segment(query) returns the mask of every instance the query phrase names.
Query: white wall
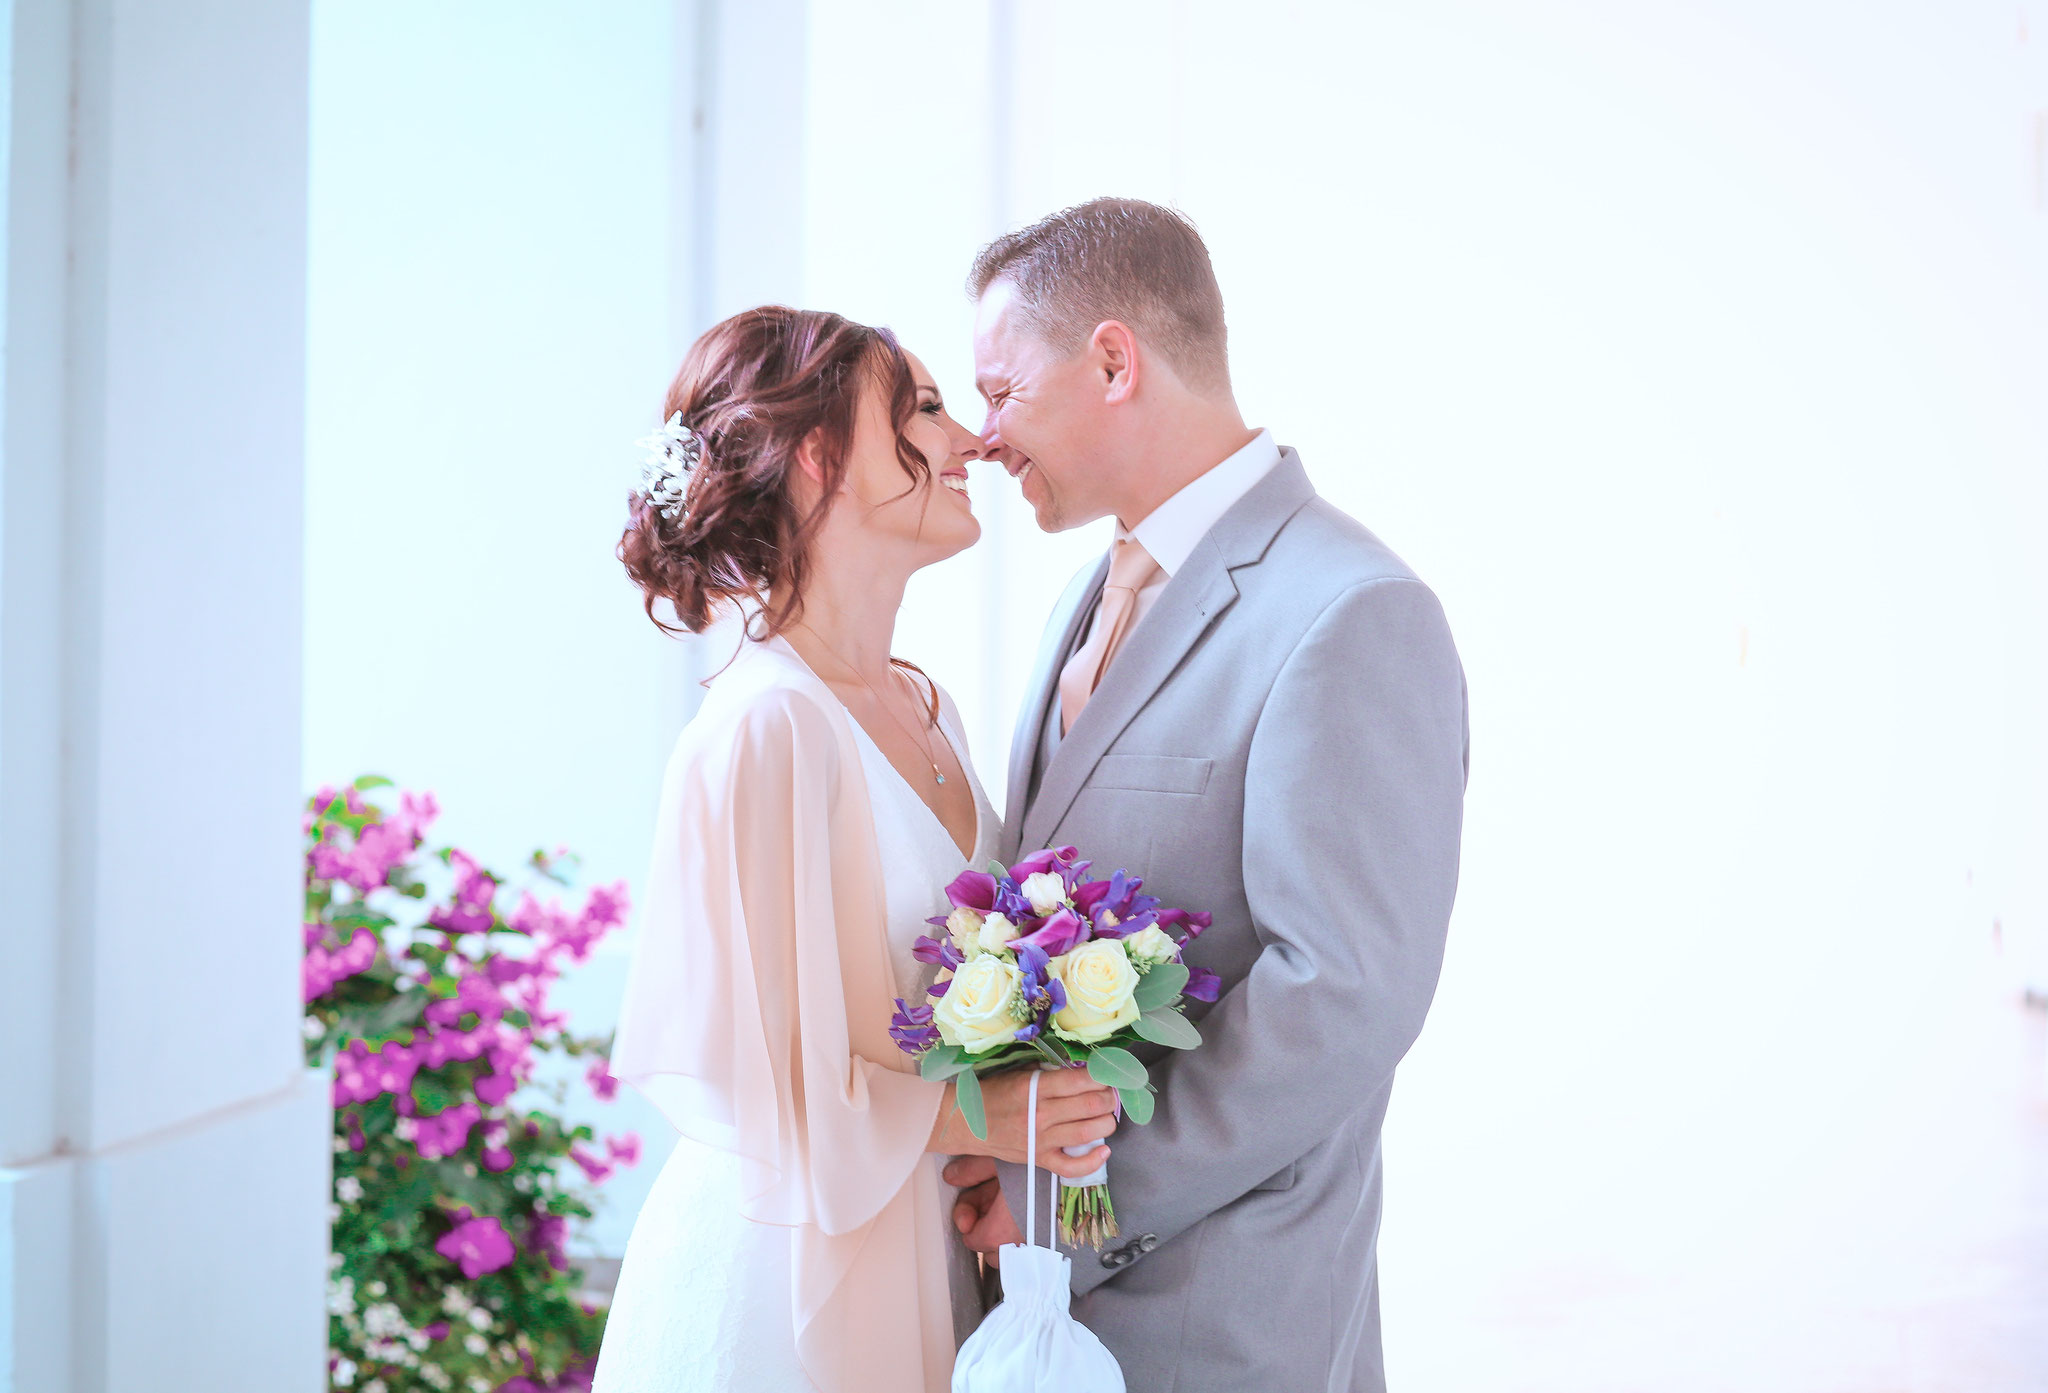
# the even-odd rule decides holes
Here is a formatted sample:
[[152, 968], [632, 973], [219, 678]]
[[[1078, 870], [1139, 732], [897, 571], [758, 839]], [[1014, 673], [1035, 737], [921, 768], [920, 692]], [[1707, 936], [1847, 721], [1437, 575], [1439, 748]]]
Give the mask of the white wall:
[[305, 11], [289, 4], [222, 4], [198, 15], [119, 0], [27, 0], [8, 8], [4, 518], [0, 601], [0, 876], [11, 896], [0, 1042], [0, 1273], [6, 1305], [0, 1388], [314, 1388], [322, 1371], [328, 1089], [302, 1066], [297, 992], [300, 540], [305, 204]]

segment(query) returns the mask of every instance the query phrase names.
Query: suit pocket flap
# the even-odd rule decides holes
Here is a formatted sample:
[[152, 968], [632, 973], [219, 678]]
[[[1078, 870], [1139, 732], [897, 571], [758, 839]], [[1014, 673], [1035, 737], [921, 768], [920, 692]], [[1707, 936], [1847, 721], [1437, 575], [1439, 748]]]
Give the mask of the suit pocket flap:
[[1206, 758], [1124, 754], [1108, 754], [1100, 757], [1087, 782], [1088, 788], [1125, 789], [1197, 795], [1205, 791], [1213, 762]]

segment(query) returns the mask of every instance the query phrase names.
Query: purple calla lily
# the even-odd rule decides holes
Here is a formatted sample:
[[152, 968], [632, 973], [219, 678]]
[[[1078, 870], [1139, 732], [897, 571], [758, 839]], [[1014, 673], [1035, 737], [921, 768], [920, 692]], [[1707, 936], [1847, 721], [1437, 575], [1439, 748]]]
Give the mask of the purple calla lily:
[[1071, 864], [1078, 855], [1078, 849], [1072, 845], [1058, 848], [1049, 848], [1033, 853], [1010, 868], [1010, 879], [1020, 882], [1030, 875], [1052, 870], [1061, 863]]
[[996, 878], [987, 872], [970, 870], [964, 872], [946, 887], [945, 893], [950, 903], [956, 907], [973, 909], [985, 913], [995, 909], [998, 886]]
[[1220, 977], [1215, 973], [1202, 968], [1189, 966], [1189, 979], [1182, 991], [1183, 996], [1206, 1002], [1216, 1002], [1220, 993]]
[[1065, 953], [1088, 937], [1087, 924], [1071, 910], [1064, 908], [1046, 918], [1038, 929], [1014, 941], [1012, 946], [1028, 945], [1051, 957]]

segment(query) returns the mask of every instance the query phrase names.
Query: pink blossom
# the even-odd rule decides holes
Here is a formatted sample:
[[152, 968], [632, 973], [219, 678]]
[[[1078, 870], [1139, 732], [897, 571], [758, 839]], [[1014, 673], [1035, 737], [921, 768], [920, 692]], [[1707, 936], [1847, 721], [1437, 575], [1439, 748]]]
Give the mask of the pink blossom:
[[391, 1041], [375, 1051], [358, 1038], [336, 1054], [334, 1098], [337, 1105], [367, 1102], [385, 1093], [406, 1094], [421, 1062], [409, 1047]]
[[514, 1260], [515, 1250], [511, 1240], [495, 1217], [473, 1217], [468, 1207], [462, 1207], [452, 1216], [456, 1221], [455, 1226], [435, 1244], [435, 1250], [446, 1258], [459, 1264], [466, 1279], [472, 1280], [507, 1266]]
[[572, 1146], [570, 1150], [570, 1158], [581, 1168], [592, 1183], [602, 1183], [612, 1172], [613, 1166], [604, 1159], [579, 1146]]
[[481, 1118], [481, 1112], [475, 1103], [464, 1101], [430, 1117], [418, 1117], [414, 1144], [421, 1157], [430, 1160], [445, 1158], [463, 1149], [467, 1144], [471, 1129]]
[[448, 1336], [450, 1329], [448, 1322], [444, 1321], [437, 1321], [422, 1328], [422, 1333], [431, 1341], [445, 1340]]
[[338, 982], [366, 970], [374, 963], [379, 945], [378, 937], [368, 929], [356, 929], [345, 945], [331, 950], [316, 942], [308, 948], [302, 961], [302, 1001], [310, 1002], [325, 994]]
[[596, 1097], [602, 1101], [611, 1101], [616, 1097], [619, 1085], [617, 1080], [609, 1073], [608, 1060], [596, 1059], [586, 1071], [586, 1079]]
[[436, 909], [426, 921], [434, 927], [456, 934], [488, 931], [493, 925], [492, 906], [498, 885], [471, 856], [459, 850], [451, 850], [449, 862], [455, 874], [453, 903]]
[[508, 1150], [500, 1148], [486, 1148], [482, 1156], [482, 1165], [485, 1170], [495, 1173], [500, 1173], [510, 1168], [514, 1160], [513, 1154]]
[[527, 1250], [545, 1259], [556, 1270], [565, 1270], [568, 1266], [565, 1253], [567, 1222], [562, 1217], [540, 1211], [535, 1213], [529, 1224], [526, 1241]]
[[606, 1137], [608, 1158], [616, 1166], [629, 1167], [637, 1164], [641, 1154], [641, 1140], [637, 1134], [630, 1133]]
[[474, 1012], [480, 1024], [494, 1023], [502, 1018], [507, 1006], [504, 996], [485, 974], [469, 971], [461, 977], [455, 998], [437, 1000], [429, 1004], [425, 1011], [426, 1020], [440, 1025], [454, 1026], [465, 1013]]
[[476, 1096], [487, 1105], [497, 1106], [504, 1104], [517, 1087], [517, 1082], [510, 1074], [490, 1073], [478, 1078], [473, 1086]]

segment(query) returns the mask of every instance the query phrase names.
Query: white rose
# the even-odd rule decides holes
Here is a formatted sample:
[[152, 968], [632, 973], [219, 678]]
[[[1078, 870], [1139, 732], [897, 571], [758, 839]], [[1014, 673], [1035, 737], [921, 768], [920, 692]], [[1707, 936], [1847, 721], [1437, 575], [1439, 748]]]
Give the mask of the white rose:
[[1043, 916], [1051, 915], [1061, 907], [1066, 897], [1065, 881], [1058, 874], [1050, 872], [1039, 872], [1026, 877], [1019, 888], [1021, 895], [1031, 903], [1034, 913]]
[[1133, 961], [1155, 965], [1172, 960], [1180, 946], [1163, 930], [1154, 924], [1123, 939], [1128, 954]]
[[1001, 950], [1019, 935], [1018, 927], [1001, 914], [991, 914], [982, 923], [975, 941], [983, 952], [993, 953]]
[[1021, 975], [1016, 965], [998, 956], [984, 954], [970, 959], [955, 971], [948, 989], [934, 1007], [933, 1019], [943, 1041], [962, 1048], [977, 1055], [1014, 1040], [1019, 1021], [1011, 1009], [1021, 989]]
[[1052, 1023], [1055, 1034], [1082, 1044], [1096, 1043], [1133, 1022], [1141, 1014], [1133, 998], [1139, 978], [1121, 941], [1099, 938], [1080, 945], [1068, 953], [1052, 959], [1049, 967], [1064, 986], [1068, 1004], [1053, 1016]]
[[970, 951], [983, 925], [982, 913], [969, 907], [957, 907], [950, 912], [946, 924], [946, 929], [954, 946], [964, 955]]

